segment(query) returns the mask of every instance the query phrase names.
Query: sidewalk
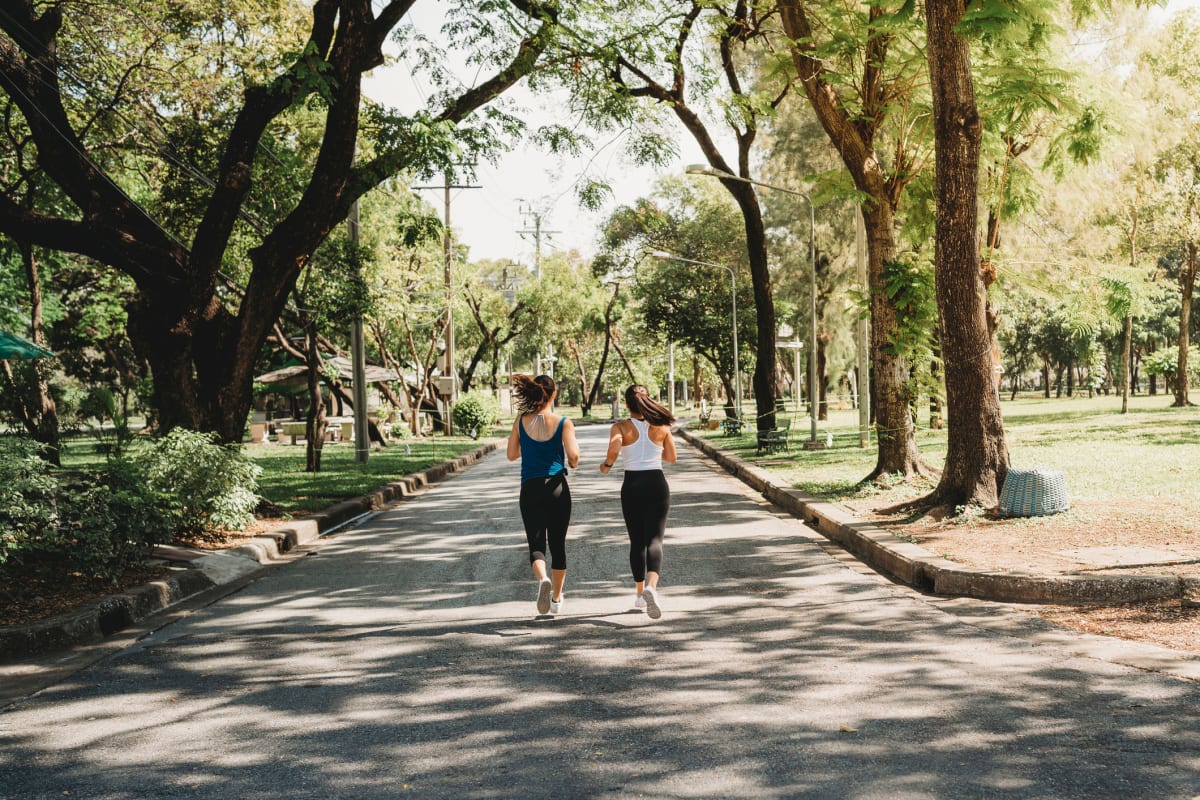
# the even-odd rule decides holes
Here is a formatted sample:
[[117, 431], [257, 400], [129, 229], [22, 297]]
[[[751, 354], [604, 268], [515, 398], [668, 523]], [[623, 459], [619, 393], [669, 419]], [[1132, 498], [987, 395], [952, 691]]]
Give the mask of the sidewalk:
[[72, 647], [98, 642], [211, 591], [220, 597], [220, 587], [236, 588], [275, 564], [280, 563], [320, 537], [389, 503], [421, 492], [425, 487], [467, 467], [499, 446], [495, 440], [457, 458], [393, 482], [372, 493], [337, 504], [322, 512], [291, 520], [227, 550], [214, 551], [175, 546], [157, 546], [151, 557], [170, 571], [164, 578], [56, 616], [23, 625], [0, 626], [0, 664], [7, 664]]
[[[900, 538], [877, 526], [857, 518], [847, 509], [777, 483], [770, 472], [722, 450], [707, 439], [680, 428], [679, 435], [728, 471], [785, 511], [813, 525], [819, 532], [866, 564], [922, 591], [949, 597], [964, 597], [1008, 603], [1106, 606], [1157, 600], [1179, 600], [1183, 608], [1200, 608], [1200, 576], [1170, 573], [1109, 575], [1065, 573], [1050, 569], [1036, 573], [965, 566]], [[1103, 565], [1126, 568], [1150, 566], [1155, 562], [1139, 563], [1139, 558], [1152, 558], [1158, 555], [1135, 548], [1110, 547], [1093, 549]]]

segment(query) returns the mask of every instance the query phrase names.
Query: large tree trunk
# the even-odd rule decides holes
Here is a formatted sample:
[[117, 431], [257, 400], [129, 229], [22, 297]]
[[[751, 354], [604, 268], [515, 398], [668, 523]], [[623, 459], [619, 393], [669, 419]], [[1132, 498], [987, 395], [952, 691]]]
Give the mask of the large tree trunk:
[[969, 43], [954, 30], [965, 12], [965, 0], [926, 0], [927, 50], [933, 100], [936, 159], [936, 233], [935, 260], [942, 349], [946, 379], [949, 427], [946, 463], [938, 486], [928, 499], [937, 504], [995, 506], [1009, 465], [998, 396], [994, 380], [984, 278], [981, 269], [978, 235], [978, 177], [981, 128], [971, 77]]
[[[160, 227], [90, 156], [84, 136], [75, 130], [58, 83], [57, 38], [69, 6], [8, 2], [0, 21], [0, 86], [22, 115], [37, 148], [40, 168], [79, 209], [60, 217], [20, 208], [11, 198], [0, 196], [0, 233], [23, 237], [40, 246], [83, 255], [127, 274], [136, 282], [140, 293], [130, 309], [129, 336], [151, 366], [161, 432], [176, 426], [212, 431], [226, 442], [239, 442], [251, 402], [253, 372], [257, 356], [303, 266], [359, 197], [385, 180], [430, 157], [422, 148], [392, 148], [357, 163], [362, 76], [383, 61], [383, 46], [412, 3], [390, 3], [376, 13], [369, 0], [312, 0], [312, 27], [302, 54], [270, 80], [250, 87], [226, 138], [211, 192], [197, 221], [189, 248]], [[226, 312], [215, 286], [249, 193], [264, 135], [277, 117], [323, 88], [327, 89], [323, 139], [300, 199], [249, 253], [253, 270], [237, 315]], [[515, 84], [534, 67], [556, 23], [554, 8], [520, 1], [514, 6], [538, 27], [526, 36], [508, 64], [432, 114], [438, 122], [453, 126]], [[312, 79], [317, 66], [325, 68], [322, 80]]]
[[[883, 267], [895, 258], [895, 208], [910, 173], [884, 174], [884, 160], [875, 151], [875, 137], [888, 112], [886, 105], [877, 105], [887, 93], [882, 88], [890, 36], [882, 29], [872, 34], [861, 83], [875, 89], [865, 101], [874, 106], [855, 115], [826, 78], [826, 68], [814, 45], [814, 35], [803, 2], [788, 0], [779, 5], [784, 31], [792, 43], [791, 54], [810, 104], [858, 189], [870, 198], [862, 207], [867, 240], [871, 322], [872, 412], [877, 428], [878, 457], [876, 465], [866, 480], [874, 479], [886, 474], [899, 474], [907, 479], [928, 471], [919, 458], [910, 408], [908, 383], [911, 371], [904, 359], [890, 352], [898, 327], [898, 312], [884, 291]], [[878, 21], [885, 13], [881, 7], [872, 7], [868, 13], [872, 22]]]

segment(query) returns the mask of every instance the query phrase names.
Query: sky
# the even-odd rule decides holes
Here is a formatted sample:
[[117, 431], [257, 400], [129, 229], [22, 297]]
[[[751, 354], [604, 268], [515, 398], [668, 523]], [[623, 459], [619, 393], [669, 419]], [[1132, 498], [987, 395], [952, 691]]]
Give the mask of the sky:
[[[577, 250], [587, 255], [595, 252], [597, 228], [613, 209], [649, 193], [658, 174], [669, 172], [683, 173], [685, 165], [703, 161], [698, 148], [681, 129], [678, 138], [681, 153], [675, 164], [655, 171], [628, 163], [621, 155], [621, 143], [610, 136], [596, 136], [600, 148], [579, 158], [557, 158], [525, 144], [504, 155], [497, 164], [479, 163], [475, 183], [479, 188], [451, 190], [451, 223], [459, 242], [468, 245], [471, 259], [506, 259], [532, 267], [535, 237], [517, 232], [533, 228], [532, 218], [521, 211], [532, 207], [542, 213], [542, 231], [554, 231], [543, 238], [542, 253]], [[389, 106], [409, 111], [424, 107], [427, 92], [402, 60], [374, 71], [363, 87], [368, 97]], [[575, 198], [574, 184], [584, 172], [610, 183], [614, 195], [604, 210], [592, 213], [579, 208]], [[519, 85], [505, 95], [530, 111], [531, 127], [554, 120], [553, 99], [535, 96]], [[441, 22], [437, 3], [416, 3], [410, 15], [411, 22], [426, 35], [434, 35]], [[443, 191], [427, 188], [417, 192], [441, 214], [443, 207]], [[474, 71], [458, 70], [459, 76], [474, 78]]]
[[[534, 236], [518, 232], [533, 229], [533, 218], [523, 211], [532, 207], [542, 214], [543, 253], [577, 250], [588, 256], [595, 252], [597, 228], [612, 210], [649, 193], [660, 174], [684, 174], [685, 165], [704, 161], [691, 136], [678, 128], [679, 156], [666, 168], [652, 169], [631, 164], [622, 157], [620, 144], [609, 137], [596, 137], [600, 149], [577, 158], [556, 158], [529, 146], [520, 146], [503, 156], [497, 164], [480, 163], [474, 185], [479, 187], [451, 191], [451, 222], [459, 242], [468, 245], [471, 260], [500, 259], [533, 265]], [[386, 105], [409, 111], [424, 107], [428, 89], [415, 79], [403, 59], [375, 71], [364, 85], [367, 96]], [[587, 212], [577, 206], [573, 184], [585, 172], [609, 182], [614, 192], [610, 202], [599, 212]], [[534, 126], [555, 118], [552, 99], [534, 96], [519, 86], [509, 95], [530, 112], [528, 118]], [[415, 3], [409, 21], [426, 34], [435, 37], [442, 20], [437, 3]], [[1165, 9], [1151, 9], [1147, 24], [1158, 24], [1177, 9], [1200, 6], [1200, 0], [1170, 0]], [[418, 191], [441, 214], [443, 207], [443, 192], [435, 188]], [[475, 75], [463, 68], [458, 75], [466, 81]]]

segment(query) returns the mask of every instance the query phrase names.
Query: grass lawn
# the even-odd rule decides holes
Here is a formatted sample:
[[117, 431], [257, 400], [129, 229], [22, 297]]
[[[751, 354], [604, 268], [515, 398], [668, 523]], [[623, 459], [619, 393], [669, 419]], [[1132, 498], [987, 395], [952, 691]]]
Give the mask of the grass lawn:
[[[1170, 395], [1131, 397], [1129, 414], [1120, 415], [1120, 397], [1046, 399], [1039, 396], [1022, 396], [1001, 402], [1011, 466], [1026, 468], [1040, 466], [1063, 469], [1072, 500], [1103, 500], [1122, 497], [1195, 509], [1200, 503], [1200, 484], [1194, 477], [1200, 473], [1200, 408], [1172, 409]], [[831, 420], [818, 424], [819, 438], [830, 432], [835, 436], [833, 449], [804, 452], [801, 444], [811, 436], [808, 417], [798, 418], [792, 429], [790, 453], [757, 456], [754, 431], [726, 438], [720, 430], [700, 432], [718, 445], [768, 469], [797, 488], [831, 500], [885, 492], [877, 486], [858, 486], [876, 463], [875, 443], [864, 449], [858, 447], [857, 411], [832, 411]], [[926, 462], [935, 467], [943, 466], [947, 431], [922, 429], [918, 434], [918, 448]]]
[[[264, 469], [259, 481], [259, 494], [288, 514], [303, 514], [325, 508], [343, 500], [365, 494], [399, 478], [476, 449], [483, 442], [464, 436], [438, 436], [401, 440], [381, 450], [372, 450], [366, 465], [355, 462], [353, 443], [327, 444], [322, 450], [321, 472], [305, 473], [306, 447], [302, 444], [244, 444], [245, 452]], [[77, 436], [69, 439], [62, 458], [63, 466], [68, 469], [103, 463], [105, 456], [96, 451], [97, 439], [92, 436]], [[127, 449], [126, 454], [132, 456], [148, 442], [139, 436]], [[504, 431], [498, 427], [491, 435], [503, 435]]]
[[372, 450], [366, 465], [355, 462], [353, 443], [327, 444], [322, 451], [321, 470], [318, 474], [305, 472], [305, 448], [301, 443], [294, 446], [285, 444], [245, 445], [246, 453], [264, 469], [259, 481], [259, 492], [264, 498], [290, 514], [301, 514], [323, 509], [343, 500], [365, 494], [402, 477], [476, 449], [483, 443], [465, 436], [432, 436], [396, 442], [381, 450]]

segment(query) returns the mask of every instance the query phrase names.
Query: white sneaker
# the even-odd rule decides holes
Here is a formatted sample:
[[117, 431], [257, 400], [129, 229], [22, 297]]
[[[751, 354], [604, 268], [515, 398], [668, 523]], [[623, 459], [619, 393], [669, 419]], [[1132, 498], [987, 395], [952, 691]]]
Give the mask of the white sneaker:
[[659, 605], [656, 590], [652, 587], [648, 586], [644, 588], [642, 596], [646, 604], [646, 610], [647, 616], [651, 619], [659, 619], [662, 615], [662, 611]]
[[645, 611], [647, 604], [645, 599], [643, 595], [637, 594], [633, 606], [634, 609], [640, 611]]
[[550, 614], [555, 615], [559, 614], [564, 606], [565, 598], [560, 597], [558, 600], [551, 600], [549, 610]]
[[550, 611], [552, 590], [551, 581], [547, 578], [540, 581], [536, 605], [539, 614], [545, 614]]

